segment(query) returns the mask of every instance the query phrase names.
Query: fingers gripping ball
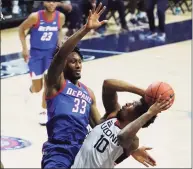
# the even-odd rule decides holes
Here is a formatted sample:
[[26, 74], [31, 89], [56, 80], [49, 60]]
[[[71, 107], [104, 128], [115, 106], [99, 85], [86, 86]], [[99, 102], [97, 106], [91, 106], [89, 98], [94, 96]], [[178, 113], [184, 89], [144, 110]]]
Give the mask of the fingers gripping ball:
[[175, 94], [174, 91], [170, 85], [164, 82], [160, 82], [159, 81], [155, 82], [150, 85], [149, 86], [146, 90], [145, 93], [145, 100], [147, 103], [147, 104], [151, 105], [155, 103], [159, 96], [160, 94], [161, 96], [161, 100], [169, 100], [167, 99], [171, 98], [171, 106], [173, 103], [175, 98]]

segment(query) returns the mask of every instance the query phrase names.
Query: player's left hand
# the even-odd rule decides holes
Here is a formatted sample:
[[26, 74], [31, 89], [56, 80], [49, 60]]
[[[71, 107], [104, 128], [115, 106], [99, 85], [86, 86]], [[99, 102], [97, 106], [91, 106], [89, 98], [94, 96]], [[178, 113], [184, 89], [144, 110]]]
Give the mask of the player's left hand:
[[133, 158], [147, 167], [149, 167], [149, 165], [154, 166], [156, 166], [156, 161], [150, 156], [146, 150], [150, 150], [153, 148], [147, 147], [141, 147], [137, 149], [138, 150], [133, 151], [131, 155], [133, 156]]
[[106, 23], [107, 23], [107, 20], [99, 21], [99, 19], [101, 15], [104, 11], [106, 9], [105, 5], [102, 9], [102, 3], [100, 3], [96, 8], [96, 5], [93, 5], [93, 9], [89, 11], [89, 14], [88, 19], [86, 25], [85, 25], [87, 29], [91, 30], [92, 29], [96, 29]]

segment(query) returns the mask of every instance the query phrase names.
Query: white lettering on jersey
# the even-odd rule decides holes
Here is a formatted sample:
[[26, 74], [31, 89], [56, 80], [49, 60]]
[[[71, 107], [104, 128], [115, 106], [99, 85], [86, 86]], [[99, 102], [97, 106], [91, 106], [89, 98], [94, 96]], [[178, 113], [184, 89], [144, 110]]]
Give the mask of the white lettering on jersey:
[[78, 90], [78, 91], [71, 88], [68, 88], [66, 94], [72, 96], [77, 97], [81, 99], [83, 99], [89, 103], [91, 104], [92, 102], [92, 100], [89, 95], [86, 94], [80, 90]]
[[85, 140], [75, 159], [74, 163], [72, 167], [73, 168], [114, 168], [114, 163], [120, 156], [123, 152], [123, 148], [118, 144], [117, 136], [121, 129], [116, 126], [115, 123], [118, 120], [115, 118], [111, 119], [110, 119], [103, 123], [98, 125], [94, 128], [92, 130], [88, 135]]
[[58, 31], [58, 27], [56, 26], [39, 26], [38, 31], [48, 32], [47, 31], [49, 32], [50, 31]]
[[112, 132], [114, 131], [111, 131], [110, 127], [111, 127], [113, 123], [112, 119], [111, 121], [104, 122], [101, 126], [101, 128], [104, 134], [109, 137], [114, 144], [118, 146], [119, 146], [117, 136]]

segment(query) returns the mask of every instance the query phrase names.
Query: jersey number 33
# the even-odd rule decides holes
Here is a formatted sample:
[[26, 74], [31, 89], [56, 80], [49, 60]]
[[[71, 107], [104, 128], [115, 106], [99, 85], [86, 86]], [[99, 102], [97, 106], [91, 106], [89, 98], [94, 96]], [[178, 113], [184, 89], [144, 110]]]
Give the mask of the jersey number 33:
[[74, 103], [75, 103], [73, 108], [72, 111], [74, 113], [76, 113], [85, 114], [86, 110], [87, 102], [84, 100], [77, 98], [74, 99]]

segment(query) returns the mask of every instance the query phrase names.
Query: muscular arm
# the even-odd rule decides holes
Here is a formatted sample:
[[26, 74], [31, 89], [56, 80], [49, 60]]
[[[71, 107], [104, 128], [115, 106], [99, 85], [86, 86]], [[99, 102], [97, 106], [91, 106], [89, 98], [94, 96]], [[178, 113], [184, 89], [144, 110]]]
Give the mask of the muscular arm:
[[53, 86], [62, 84], [64, 82], [60, 82], [64, 80], [61, 75], [62, 72], [65, 66], [65, 61], [67, 57], [73, 50], [77, 44], [89, 31], [89, 29], [87, 29], [84, 27], [83, 27], [64, 42], [64, 43], [61, 47], [59, 51], [56, 53], [52, 62], [49, 69], [48, 68], [47, 80], [46, 78], [47, 87], [49, 88]]
[[94, 94], [92, 90], [90, 89], [89, 88], [89, 92], [92, 98], [92, 102], [93, 101], [91, 106], [90, 119], [90, 124], [93, 129], [97, 124], [99, 124], [101, 117], [101, 116], [97, 108], [95, 95]]
[[47, 88], [51, 88], [59, 84], [61, 86], [64, 80], [64, 77], [62, 76], [61, 75], [65, 66], [67, 57], [73, 50], [77, 45], [80, 40], [92, 29], [96, 29], [108, 21], [104, 20], [105, 21], [99, 21], [99, 19], [100, 15], [104, 12], [105, 8], [106, 7], [101, 8], [102, 6], [102, 4], [100, 3], [97, 8], [89, 11], [89, 15], [87, 21], [87, 22], [80, 30], [75, 33], [69, 38], [68, 38], [55, 55], [53, 60], [48, 70], [46, 81]]
[[38, 17], [37, 13], [32, 13], [19, 27], [19, 36], [22, 46], [23, 50], [27, 50], [27, 45], [25, 35], [25, 31], [29, 29], [34, 26], [37, 22], [38, 21]]
[[144, 125], [154, 116], [155, 116], [155, 115], [149, 112], [149, 109], [148, 112], [145, 113], [141, 116], [132, 122], [130, 123], [121, 130], [117, 137], [118, 137], [119, 144], [124, 148], [130, 148], [128, 147], [132, 144], [134, 137], [135, 139], [136, 134], [140, 129]]
[[117, 164], [121, 163], [123, 161], [131, 155], [133, 151], [135, 151], [139, 146], [139, 139], [136, 135], [133, 139], [133, 141], [129, 147], [130, 148], [124, 149], [124, 153], [114, 162]]
[[103, 82], [102, 96], [103, 104], [105, 108], [106, 112], [106, 113], [103, 118], [105, 119], [111, 113], [119, 110], [120, 108], [120, 106], [118, 102], [118, 97], [117, 92], [128, 92], [140, 95], [140, 96], [144, 96], [144, 92], [145, 90], [133, 85], [128, 83], [124, 81], [112, 79], [108, 79]]

